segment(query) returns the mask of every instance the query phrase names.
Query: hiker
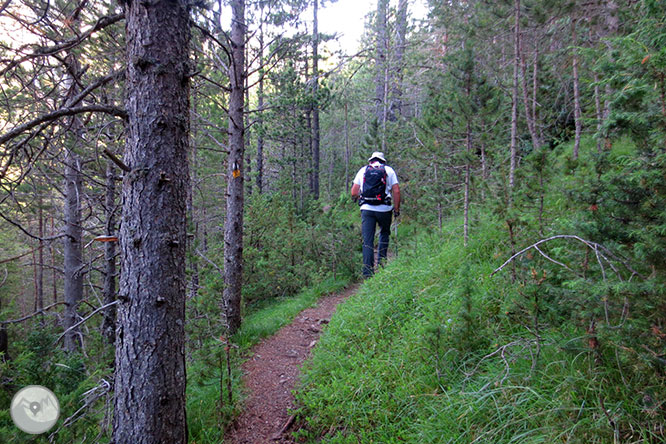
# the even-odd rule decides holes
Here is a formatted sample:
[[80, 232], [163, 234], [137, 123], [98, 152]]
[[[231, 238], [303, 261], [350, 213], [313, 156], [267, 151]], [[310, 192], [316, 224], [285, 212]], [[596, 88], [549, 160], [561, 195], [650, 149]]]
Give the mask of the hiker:
[[368, 160], [368, 164], [359, 170], [354, 179], [351, 191], [352, 200], [359, 200], [362, 221], [363, 255], [363, 278], [372, 277], [374, 270], [374, 240], [377, 223], [380, 227], [379, 242], [379, 265], [382, 265], [387, 255], [392, 215], [392, 211], [396, 218], [400, 215], [400, 192], [397, 175], [391, 167], [386, 165], [386, 161], [382, 152], [374, 152]]

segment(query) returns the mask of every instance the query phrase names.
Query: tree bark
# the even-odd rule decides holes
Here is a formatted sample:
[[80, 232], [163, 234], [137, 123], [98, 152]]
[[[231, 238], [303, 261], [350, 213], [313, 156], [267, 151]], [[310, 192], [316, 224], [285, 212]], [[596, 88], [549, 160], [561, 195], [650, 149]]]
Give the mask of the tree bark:
[[[106, 242], [104, 247], [105, 249], [105, 266], [103, 288], [103, 302], [105, 306], [116, 300], [116, 242]], [[108, 159], [106, 169], [106, 186], [105, 201], [106, 223], [106, 234], [110, 236], [114, 235], [116, 231], [115, 180], [116, 179], [114, 163]], [[115, 341], [116, 317], [117, 310], [115, 304], [106, 308], [103, 314], [102, 332], [108, 343], [113, 344]]]
[[259, 63], [261, 68], [259, 73], [260, 77], [259, 77], [257, 98], [258, 102], [258, 113], [257, 124], [258, 128], [257, 133], [256, 181], [257, 189], [259, 194], [263, 193], [263, 189], [264, 185], [263, 180], [264, 141], [263, 130], [264, 87], [264, 73], [263, 69], [264, 65], [264, 39], [263, 22], [264, 18], [263, 9], [264, 4], [260, 3], [260, 19], [258, 36], [259, 42]]
[[318, 0], [314, 0], [313, 9], [313, 99], [312, 133], [313, 145], [313, 186], [312, 193], [314, 199], [319, 199], [320, 193], [320, 182], [319, 178], [320, 168], [320, 121], [318, 97], [319, 86], [318, 81], [319, 74], [318, 67], [318, 47], [319, 43], [318, 24]]
[[[37, 277], [37, 289], [35, 303], [35, 311], [39, 311], [43, 309], [44, 305], [44, 236], [44, 230], [43, 197], [40, 191], [38, 198], [39, 237], [38, 250]], [[40, 324], [44, 326], [44, 318], [42, 314], [40, 317]]]
[[122, 261], [117, 318], [114, 415], [112, 441], [116, 444], [175, 444], [187, 442], [187, 428], [185, 408], [185, 374], [184, 331], [186, 288], [186, 203], [189, 184], [188, 152], [189, 116], [189, 8], [187, 0], [157, 0], [142, 2], [132, 0], [125, 3], [127, 54], [127, 83], [126, 107], [129, 116], [124, 161], [132, 170], [124, 175], [121, 229], [119, 235]]
[[518, 104], [518, 83], [520, 59], [520, 0], [514, 0], [514, 51], [513, 74], [512, 101], [511, 124], [510, 159], [509, 182], [509, 189], [513, 191], [515, 179], [515, 172], [517, 165], [517, 138]]
[[377, 0], [376, 23], [376, 53], [375, 68], [376, 72], [375, 77], [375, 115], [379, 124], [383, 127], [386, 116], [385, 110], [386, 102], [386, 68], [388, 52], [387, 12], [388, 6], [388, 0]]
[[580, 87], [578, 67], [577, 34], [577, 18], [572, 18], [571, 29], [573, 42], [572, 51], [573, 88], [574, 90], [574, 108], [575, 130], [575, 138], [572, 156], [574, 160], [578, 158], [582, 131], [582, 115], [580, 93]]
[[244, 140], [244, 81], [246, 76], [244, 58], [245, 35], [246, 31], [245, 18], [245, 0], [232, 0], [231, 56], [232, 60], [229, 69], [229, 77], [231, 89], [229, 101], [229, 155], [227, 160], [228, 177], [224, 245], [224, 279], [225, 285], [223, 293], [223, 321], [228, 330], [228, 334], [233, 334], [241, 325], [241, 300], [243, 249], [243, 162]]
[[82, 192], [82, 183], [81, 164], [79, 158], [70, 148], [66, 148], [65, 161], [65, 188], [64, 218], [65, 224], [63, 242], [64, 272], [64, 295], [65, 307], [63, 328], [67, 331], [64, 340], [65, 349], [69, 352], [79, 351], [82, 344], [78, 327], [72, 328], [78, 321], [78, 306], [83, 297], [83, 271], [82, 248], [81, 202]]
[[[520, 64], [521, 70], [523, 97], [523, 102], [525, 114], [525, 117], [530, 135], [532, 140], [533, 148], [537, 149], [541, 144], [538, 137], [534, 115], [530, 109], [530, 103], [528, 95], [528, 91], [527, 74], [525, 56], [522, 46], [523, 41], [521, 41], [521, 52], [520, 56], [521, 62]], [[533, 92], [535, 88], [536, 77], [533, 81]], [[533, 96], [533, 104], [536, 99]]]
[[402, 115], [403, 75], [403, 60], [406, 47], [408, 0], [398, 0], [398, 6], [396, 24], [396, 37], [395, 60], [395, 65], [392, 71], [392, 90], [391, 105], [389, 115], [394, 117]]

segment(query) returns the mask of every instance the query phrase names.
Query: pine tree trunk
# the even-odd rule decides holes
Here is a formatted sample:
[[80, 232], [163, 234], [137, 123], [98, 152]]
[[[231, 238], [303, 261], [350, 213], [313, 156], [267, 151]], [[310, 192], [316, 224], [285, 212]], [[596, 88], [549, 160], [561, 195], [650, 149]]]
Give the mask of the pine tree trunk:
[[319, 43], [318, 24], [318, 0], [314, 0], [313, 11], [313, 104], [312, 127], [313, 155], [313, 188], [312, 190], [314, 199], [319, 199], [320, 193], [320, 182], [319, 178], [320, 168], [320, 118], [318, 98], [319, 87], [318, 76], [319, 78], [318, 63], [318, 47]]
[[[263, 161], [264, 155], [263, 118], [264, 96], [264, 76], [263, 71], [260, 71], [260, 76], [258, 84], [258, 91], [257, 95], [258, 105], [258, 112], [257, 125], [258, 129], [257, 134], [256, 181], [257, 189], [259, 194], [263, 193]], [[260, 3], [260, 10], [259, 37], [259, 66], [263, 68], [264, 64], [264, 45], [263, 22], [264, 17], [263, 12], [263, 3]]]
[[225, 287], [223, 293], [223, 320], [228, 330], [229, 334], [233, 334], [241, 325], [241, 302], [243, 247], [243, 161], [244, 139], [244, 82], [246, 74], [245, 70], [244, 51], [246, 26], [245, 21], [245, 0], [231, 0], [232, 11], [231, 52], [232, 59], [229, 75], [231, 90], [229, 101], [229, 140], [227, 200], [226, 204], [224, 262], [224, 277]]
[[[116, 300], [116, 242], [105, 242], [105, 266], [103, 288], [103, 301], [104, 305], [109, 304]], [[106, 170], [106, 189], [105, 200], [106, 222], [106, 234], [112, 237], [116, 232], [115, 201], [115, 180], [116, 176], [113, 162], [108, 160]], [[108, 343], [115, 343], [116, 314], [117, 310], [115, 306], [111, 306], [106, 308], [103, 315], [102, 332]]]
[[[541, 144], [538, 137], [534, 116], [530, 109], [530, 103], [528, 95], [528, 87], [526, 69], [526, 64], [524, 52], [522, 50], [522, 45], [523, 41], [521, 41], [521, 52], [520, 57], [521, 61], [520, 66], [521, 70], [522, 92], [524, 109], [525, 113], [525, 117], [530, 135], [532, 140], [533, 148], [537, 149]], [[532, 82], [536, 82], [535, 78]]]
[[65, 222], [63, 244], [64, 270], [64, 299], [65, 303], [64, 322], [64, 328], [67, 332], [64, 338], [65, 349], [69, 352], [79, 351], [82, 345], [79, 328], [71, 328], [79, 321], [78, 306], [83, 298], [83, 273], [81, 208], [82, 186], [81, 164], [77, 155], [70, 149], [66, 149], [65, 160], [65, 188], [64, 220]]
[[125, 5], [127, 52], [126, 107], [128, 114], [127, 139], [123, 161], [132, 169], [124, 177], [121, 227], [119, 234], [122, 262], [118, 300], [115, 369], [115, 392], [112, 442], [116, 444], [178, 444], [187, 442], [187, 428], [185, 408], [185, 388], [186, 384], [184, 338], [186, 283], [186, 204], [189, 183], [188, 153], [189, 115], [189, 6], [187, 0], [154, 0], [150, 2], [128, 1]]
[[577, 43], [577, 38], [576, 19], [572, 19], [572, 38], [573, 42], [572, 57], [573, 80], [574, 98], [575, 138], [572, 156], [574, 160], [578, 158], [581, 138], [582, 130], [582, 115], [580, 93], [580, 87], [578, 67], [578, 52], [576, 47]]
[[[69, 120], [68, 131], [69, 135], [65, 148], [64, 224], [63, 252], [64, 262], [64, 299], [65, 303], [64, 322], [65, 335], [64, 340], [65, 349], [69, 352], [79, 351], [82, 345], [79, 327], [73, 327], [79, 320], [78, 307], [83, 298], [83, 280], [84, 272], [82, 244], [82, 217], [81, 200], [83, 196], [83, 184], [82, 164], [78, 155], [73, 149], [83, 141], [84, 127], [78, 116], [74, 116]], [[65, 105], [69, 104], [80, 91], [80, 77], [83, 73], [75, 53], [69, 51], [63, 62], [66, 72], [63, 84], [66, 88]]]
[[349, 182], [350, 184], [349, 171], [350, 156], [349, 133], [348, 105], [345, 97], [344, 111], [345, 115], [344, 129], [345, 143], [345, 192], [349, 193], [350, 189]]
[[398, 6], [396, 24], [396, 37], [395, 60], [395, 65], [392, 71], [392, 92], [391, 105], [389, 114], [395, 118], [402, 114], [403, 76], [403, 60], [406, 47], [407, 20], [408, 4], [408, 0], [398, 0]]
[[375, 68], [376, 72], [375, 77], [375, 114], [377, 121], [380, 125], [385, 122], [386, 90], [386, 68], [388, 47], [387, 18], [388, 0], [377, 0], [376, 23], [376, 53]]
[[595, 114], [597, 122], [596, 128], [597, 128], [597, 139], [596, 143], [597, 153], [602, 153], [602, 143], [600, 135], [603, 123], [603, 110], [601, 106], [600, 96], [599, 81], [599, 76], [596, 70], [593, 74], [594, 88], [595, 110]]
[[517, 165], [517, 135], [518, 113], [518, 76], [520, 61], [520, 0], [514, 0], [514, 51], [513, 74], [512, 101], [511, 124], [510, 159], [509, 182], [509, 189], [513, 190], [515, 179], [515, 172]]
[[[37, 289], [35, 303], [35, 311], [41, 311], [44, 306], [44, 240], [43, 242], [44, 234], [44, 226], [43, 203], [43, 197], [41, 193], [39, 193], [38, 201], [39, 235], [37, 271]], [[44, 319], [43, 314], [40, 317], [40, 324], [44, 326]]]

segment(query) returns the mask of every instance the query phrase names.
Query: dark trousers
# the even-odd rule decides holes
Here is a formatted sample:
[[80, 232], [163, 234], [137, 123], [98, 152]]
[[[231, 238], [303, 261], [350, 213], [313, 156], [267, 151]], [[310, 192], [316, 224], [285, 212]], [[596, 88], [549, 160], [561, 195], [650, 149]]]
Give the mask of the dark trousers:
[[392, 215], [392, 211], [382, 212], [367, 210], [361, 210], [362, 222], [363, 252], [363, 277], [369, 277], [373, 275], [374, 265], [374, 241], [376, 226], [378, 224], [380, 228], [379, 241], [378, 250], [379, 248], [379, 264], [381, 265], [386, 258], [388, 249]]

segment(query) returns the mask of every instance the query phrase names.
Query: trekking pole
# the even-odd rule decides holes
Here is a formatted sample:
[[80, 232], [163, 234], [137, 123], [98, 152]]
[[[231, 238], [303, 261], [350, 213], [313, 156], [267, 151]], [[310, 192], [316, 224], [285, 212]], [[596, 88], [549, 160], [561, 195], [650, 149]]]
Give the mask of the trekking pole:
[[397, 232], [398, 226], [400, 223], [398, 220], [398, 218], [395, 219], [394, 230], [394, 236], [395, 242], [394, 240], [395, 246], [395, 256], [398, 257], [398, 239]]

